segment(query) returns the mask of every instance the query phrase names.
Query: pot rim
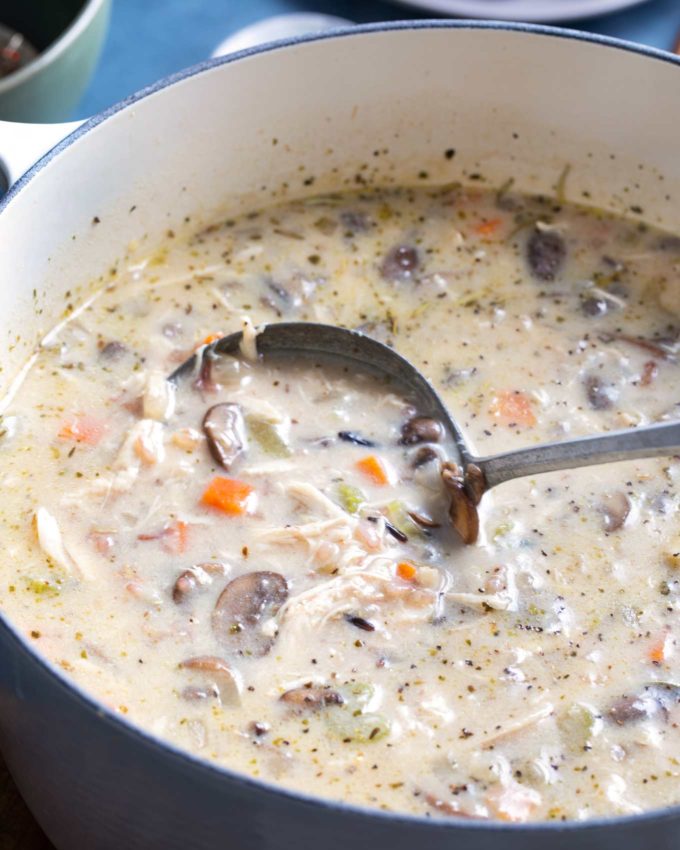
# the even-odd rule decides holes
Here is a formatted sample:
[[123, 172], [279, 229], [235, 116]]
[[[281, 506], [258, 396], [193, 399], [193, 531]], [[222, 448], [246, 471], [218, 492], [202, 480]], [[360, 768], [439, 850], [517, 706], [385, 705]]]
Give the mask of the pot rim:
[[[17, 644], [17, 648], [55, 680], [55, 684], [116, 731], [176, 762], [184, 770], [200, 771], [206, 779], [218, 782], [226, 780], [300, 804], [338, 814], [432, 830], [456, 831], [461, 829], [496, 833], [569, 833], [575, 836], [609, 827], [625, 827], [680, 818], [680, 805], [650, 810], [636, 814], [594, 818], [583, 821], [540, 821], [523, 823], [457, 818], [439, 820], [401, 812], [389, 812], [296, 791], [266, 780], [253, 778], [232, 769], [199, 757], [155, 736], [99, 701], [43, 655], [33, 649], [27, 640], [0, 609], [0, 631]], [[680, 66], [680, 56], [655, 48], [607, 36], [565, 28], [531, 24], [495, 21], [426, 19], [382, 22], [358, 25], [270, 42], [196, 64], [157, 81], [90, 118], [47, 152], [17, 181], [0, 200], [0, 215], [10, 206], [13, 200], [40, 172], [47, 164], [81, 137], [119, 112], [168, 87], [214, 68], [257, 55], [321, 40], [362, 36], [380, 32], [420, 30], [485, 30], [515, 32], [554, 37], [600, 45]], [[96, 0], [86, 8], [99, 6]]]

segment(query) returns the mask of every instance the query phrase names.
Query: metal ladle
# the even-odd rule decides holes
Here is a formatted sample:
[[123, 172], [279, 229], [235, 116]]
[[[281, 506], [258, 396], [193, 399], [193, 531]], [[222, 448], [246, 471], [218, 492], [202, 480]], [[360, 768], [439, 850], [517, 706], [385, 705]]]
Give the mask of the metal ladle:
[[[473, 543], [477, 539], [479, 527], [477, 506], [486, 490], [512, 479], [552, 471], [633, 459], [680, 454], [680, 421], [605, 433], [600, 435], [544, 444], [484, 457], [476, 457], [470, 452], [463, 434], [430, 382], [410, 362], [386, 345], [360, 332], [324, 324], [301, 322], [284, 322], [266, 325], [257, 333], [257, 352], [265, 361], [268, 356], [283, 355], [322, 356], [344, 361], [363, 371], [387, 377], [417, 406], [419, 415], [440, 421], [453, 439], [455, 455], [442, 463], [441, 472], [443, 482], [451, 498], [449, 513], [451, 521], [464, 543]], [[224, 337], [200, 349], [168, 377], [173, 384], [192, 374], [197, 375], [206, 363], [222, 354], [238, 354], [242, 339], [242, 331]]]

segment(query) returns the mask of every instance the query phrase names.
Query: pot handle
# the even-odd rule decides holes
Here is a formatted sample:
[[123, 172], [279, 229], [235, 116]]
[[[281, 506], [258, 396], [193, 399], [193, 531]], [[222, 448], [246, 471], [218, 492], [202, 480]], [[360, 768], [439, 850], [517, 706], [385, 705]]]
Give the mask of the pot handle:
[[84, 122], [79, 121], [55, 124], [32, 124], [0, 121], [0, 194], [7, 189], [39, 159]]

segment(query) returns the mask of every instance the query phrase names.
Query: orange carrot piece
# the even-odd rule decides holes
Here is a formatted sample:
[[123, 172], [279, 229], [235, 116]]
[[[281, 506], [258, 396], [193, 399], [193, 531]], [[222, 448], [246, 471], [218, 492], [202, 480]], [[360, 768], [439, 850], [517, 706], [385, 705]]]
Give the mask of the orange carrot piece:
[[161, 544], [164, 550], [171, 554], [182, 554], [186, 551], [188, 543], [188, 524], [181, 520], [175, 520], [166, 527], [161, 537]]
[[65, 422], [57, 434], [59, 438], [65, 440], [71, 440], [80, 443], [85, 443], [89, 445], [94, 445], [98, 444], [105, 432], [105, 425], [99, 420], [87, 414], [77, 414]]
[[655, 664], [663, 664], [669, 657], [671, 648], [668, 633], [664, 633], [651, 647], [648, 652], [648, 659]]
[[514, 390], [505, 390], [498, 393], [491, 406], [490, 412], [496, 417], [502, 419], [506, 424], [533, 427], [536, 423], [536, 417], [533, 411], [531, 399], [527, 394]]
[[248, 512], [251, 504], [254, 488], [250, 485], [240, 480], [217, 476], [208, 485], [201, 498], [202, 504], [215, 508], [226, 514], [233, 515], [242, 515]]
[[494, 234], [502, 224], [502, 219], [498, 218], [481, 222], [474, 229], [476, 234], [482, 236], [490, 236]]
[[103, 555], [108, 554], [115, 544], [115, 539], [116, 531], [105, 531], [93, 530], [88, 534], [87, 539], [94, 547], [98, 553]]
[[368, 478], [374, 483], [381, 486], [386, 485], [390, 483], [390, 476], [387, 468], [381, 459], [374, 455], [369, 455], [356, 462], [356, 467]]
[[195, 347], [199, 348], [203, 346], [209, 345], [223, 337], [223, 333], [219, 332], [215, 332], [208, 335]]
[[396, 572], [398, 577], [403, 580], [413, 582], [417, 574], [417, 568], [412, 564], [408, 562], [401, 562], [397, 564]]

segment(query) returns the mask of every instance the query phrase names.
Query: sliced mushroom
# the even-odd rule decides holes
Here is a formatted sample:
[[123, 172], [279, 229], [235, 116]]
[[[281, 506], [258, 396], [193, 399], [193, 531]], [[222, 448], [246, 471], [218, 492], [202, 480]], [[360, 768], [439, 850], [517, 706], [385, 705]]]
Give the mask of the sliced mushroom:
[[449, 516], [453, 526], [461, 538], [463, 543], [468, 544], [474, 543], [477, 539], [479, 531], [479, 519], [475, 503], [467, 491], [459, 468], [454, 463], [446, 462], [442, 465], [441, 474], [443, 482], [451, 498], [449, 510]]
[[104, 360], [113, 361], [117, 361], [128, 352], [128, 348], [121, 341], [113, 340], [102, 346], [99, 352], [99, 357]]
[[536, 229], [528, 240], [526, 256], [529, 268], [533, 276], [540, 281], [549, 282], [554, 281], [564, 262], [566, 255], [566, 246], [562, 237], [555, 230], [540, 230]]
[[613, 702], [607, 712], [607, 716], [618, 725], [625, 725], [647, 717], [649, 716], [649, 706], [643, 701], [636, 696], [622, 696]]
[[676, 251], [680, 252], [680, 237], [668, 234], [665, 234], [658, 239], [657, 246], [658, 250]]
[[430, 463], [439, 457], [438, 451], [430, 446], [422, 446], [415, 454], [411, 462], [411, 466], [413, 469], [417, 469]]
[[600, 341], [604, 343], [609, 343], [619, 341], [639, 348], [650, 353], [660, 359], [675, 361], [678, 348], [678, 341], [675, 337], [665, 338], [648, 339], [620, 333], [608, 334], [599, 334]]
[[380, 268], [381, 273], [384, 278], [391, 281], [407, 281], [412, 279], [420, 264], [419, 254], [417, 250], [414, 246], [404, 245], [398, 245], [391, 249], [386, 256], [383, 261]]
[[472, 499], [474, 504], [478, 505], [483, 495], [487, 488], [487, 482], [483, 470], [475, 464], [470, 463], [466, 465], [465, 484], [466, 490]]
[[618, 725], [625, 725], [656, 716], [667, 718], [670, 708], [680, 702], [680, 687], [676, 684], [665, 682], [653, 682], [644, 686], [639, 693], [631, 695], [625, 695], [615, 700], [610, 706], [606, 713], [607, 717]]
[[247, 729], [248, 733], [258, 738], [265, 736], [270, 730], [270, 726], [268, 723], [259, 721], [253, 721], [249, 723]]
[[323, 278], [311, 278], [299, 272], [292, 275], [284, 281], [276, 281], [270, 278], [264, 278], [263, 283], [265, 291], [264, 300], [280, 314], [286, 314], [300, 307], [305, 303], [312, 299], [318, 286], [323, 283]]
[[581, 305], [581, 311], [584, 316], [591, 318], [597, 318], [606, 314], [614, 307], [613, 302], [607, 299], [600, 297], [590, 296], [582, 300]]
[[344, 704], [345, 700], [340, 693], [332, 689], [330, 685], [314, 685], [310, 682], [304, 685], [290, 689], [280, 696], [280, 701], [285, 703], [297, 712], [308, 711], [317, 711], [330, 706]]
[[281, 303], [287, 307], [290, 306], [291, 296], [287, 289], [273, 280], [267, 278], [266, 285], [268, 289]]
[[420, 527], [426, 529], [435, 529], [440, 527], [440, 524], [427, 515], [423, 513], [411, 510], [407, 511], [410, 518]]
[[444, 434], [444, 428], [440, 422], [432, 418], [428, 417], [416, 416], [406, 421], [402, 427], [400, 444], [406, 445], [410, 445], [418, 443], [434, 443], [440, 441]]
[[209, 408], [204, 417], [202, 425], [207, 441], [208, 447], [213, 457], [224, 469], [229, 470], [235, 461], [247, 448], [247, 438], [244, 418], [240, 405], [233, 403], [220, 403]]
[[357, 233], [363, 233], [369, 230], [374, 224], [363, 211], [347, 210], [340, 213], [340, 222], [347, 232], [344, 234], [351, 237]]
[[259, 657], [268, 653], [275, 640], [275, 634], [269, 634], [262, 629], [263, 624], [275, 615], [288, 597], [288, 586], [285, 578], [277, 573], [269, 571], [258, 571], [242, 575], [229, 582], [218, 599], [212, 617], [212, 627], [218, 639], [226, 647], [241, 654]]
[[196, 588], [201, 583], [194, 569], [187, 569], [179, 575], [173, 586], [172, 595], [173, 601], [179, 604], [186, 600], [187, 597], [191, 595]]
[[613, 532], [623, 527], [631, 509], [631, 504], [629, 499], [625, 493], [621, 492], [617, 492], [607, 497], [600, 503], [600, 509], [603, 519], [603, 527], [606, 532]]
[[212, 583], [212, 577], [218, 575], [223, 576], [227, 573], [228, 569], [226, 565], [220, 562], [207, 562], [195, 565], [181, 572], [174, 583], [172, 591], [172, 598], [175, 603], [180, 604], [187, 600], [197, 588], [208, 585]]
[[[230, 705], [234, 705], [240, 703], [243, 682], [238, 671], [233, 669], [224, 659], [213, 655], [199, 655], [193, 658], [188, 658], [180, 663], [180, 668], [204, 674], [208, 681], [207, 685], [191, 689], [194, 699], [206, 699], [214, 695], [215, 688], [221, 702]], [[199, 695], [205, 692], [205, 696]]]
[[611, 409], [618, 396], [616, 388], [604, 382], [599, 376], [590, 374], [586, 376], [583, 383], [589, 406], [595, 410], [604, 410]]
[[239, 704], [243, 686], [240, 674], [235, 670], [224, 660], [215, 656], [197, 656], [182, 661], [179, 666], [183, 669], [200, 672], [210, 679], [209, 684], [202, 689], [206, 692], [206, 697], [200, 697], [195, 694], [194, 698], [205, 698], [210, 696], [210, 686], [216, 687], [221, 702], [225, 704]]
[[220, 695], [219, 690], [215, 684], [209, 684], [211, 685], [199, 686], [186, 686], [182, 691], [182, 698], [188, 701], [200, 701], [210, 699], [218, 699]]

